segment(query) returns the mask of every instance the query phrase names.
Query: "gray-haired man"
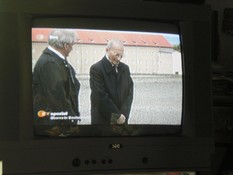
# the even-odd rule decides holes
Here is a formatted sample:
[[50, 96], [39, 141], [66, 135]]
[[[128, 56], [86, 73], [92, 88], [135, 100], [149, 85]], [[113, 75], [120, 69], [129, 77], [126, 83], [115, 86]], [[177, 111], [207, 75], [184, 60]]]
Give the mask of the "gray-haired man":
[[45, 49], [35, 65], [33, 75], [33, 99], [34, 117], [36, 125], [68, 126], [72, 126], [78, 124], [76, 122], [80, 120], [79, 116], [80, 116], [78, 104], [78, 96], [80, 87], [80, 83], [76, 78], [74, 68], [68, 63], [66, 59], [71, 51], [75, 42], [76, 38], [74, 31], [70, 30], [61, 29], [57, 29], [52, 32], [49, 36], [48, 41], [49, 46]]

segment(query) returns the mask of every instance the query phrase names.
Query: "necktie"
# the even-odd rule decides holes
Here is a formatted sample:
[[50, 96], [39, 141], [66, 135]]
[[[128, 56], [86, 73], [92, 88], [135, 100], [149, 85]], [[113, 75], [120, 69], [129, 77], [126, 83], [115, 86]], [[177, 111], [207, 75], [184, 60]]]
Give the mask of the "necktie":
[[118, 75], [118, 70], [117, 65], [113, 66], [115, 67], [115, 71]]
[[112, 70], [115, 77], [118, 78], [118, 70], [116, 65], [113, 65], [113, 70]]
[[74, 82], [74, 76], [72, 72], [71, 68], [66, 58], [65, 57], [64, 63], [66, 68], [67, 68], [71, 78], [72, 82], [73, 84]]

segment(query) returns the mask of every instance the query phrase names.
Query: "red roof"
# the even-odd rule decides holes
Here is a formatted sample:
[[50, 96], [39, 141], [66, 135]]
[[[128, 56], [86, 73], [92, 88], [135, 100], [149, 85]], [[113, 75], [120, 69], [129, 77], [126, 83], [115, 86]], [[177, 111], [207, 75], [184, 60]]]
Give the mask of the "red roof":
[[[87, 44], [103, 44], [105, 45], [110, 39], [117, 38], [123, 41], [124, 45], [133, 46], [150, 46], [156, 47], [154, 46], [161, 47], [166, 47], [171, 48], [172, 46], [164, 36], [159, 34], [147, 33], [126, 32], [119, 32], [99, 30], [89, 30], [77, 29], [75, 30], [78, 36], [78, 43]], [[35, 42], [47, 42], [48, 36], [52, 29], [47, 29], [37, 28], [32, 30], [32, 41]]]

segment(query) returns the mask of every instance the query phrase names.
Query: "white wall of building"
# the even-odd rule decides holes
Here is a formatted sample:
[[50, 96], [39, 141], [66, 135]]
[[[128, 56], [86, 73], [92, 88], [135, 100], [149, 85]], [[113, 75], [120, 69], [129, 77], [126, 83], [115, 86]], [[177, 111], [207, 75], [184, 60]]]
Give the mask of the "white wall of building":
[[[124, 56], [121, 61], [125, 63], [130, 67], [131, 74], [135, 74], [182, 74], [181, 57], [180, 53], [175, 51], [171, 48], [144, 47], [132, 46], [125, 46], [124, 49], [125, 49]], [[73, 66], [78, 74], [88, 75], [89, 73], [90, 66], [104, 57], [106, 45], [77, 44], [73, 46], [73, 51], [69, 54], [68, 60]], [[32, 43], [32, 61], [33, 67], [39, 57], [43, 51], [47, 47], [47, 43]]]

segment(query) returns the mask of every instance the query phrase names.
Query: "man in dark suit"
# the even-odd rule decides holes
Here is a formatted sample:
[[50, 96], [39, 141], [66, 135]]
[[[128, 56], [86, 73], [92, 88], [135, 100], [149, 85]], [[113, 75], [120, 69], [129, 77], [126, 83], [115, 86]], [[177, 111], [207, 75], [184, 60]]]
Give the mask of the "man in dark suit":
[[73, 45], [76, 39], [75, 33], [71, 30], [59, 29], [60, 30], [55, 30], [49, 35], [48, 42], [49, 46], [45, 49], [35, 65], [33, 75], [33, 98], [34, 118], [36, 126], [37, 125], [68, 126], [76, 125], [79, 120], [80, 113], [79, 112], [78, 101], [78, 97], [80, 86], [79, 82], [75, 76], [75, 71], [73, 67], [68, 63], [66, 59], [69, 55], [72, 50]]
[[130, 71], [128, 66], [120, 61], [122, 59], [124, 51], [123, 44], [119, 39], [113, 39], [108, 42], [106, 50], [106, 55], [99, 61], [91, 66], [90, 71], [90, 77], [91, 99], [91, 124], [127, 124], [128, 122], [130, 112], [133, 98], [133, 83], [132, 79], [130, 75]]

